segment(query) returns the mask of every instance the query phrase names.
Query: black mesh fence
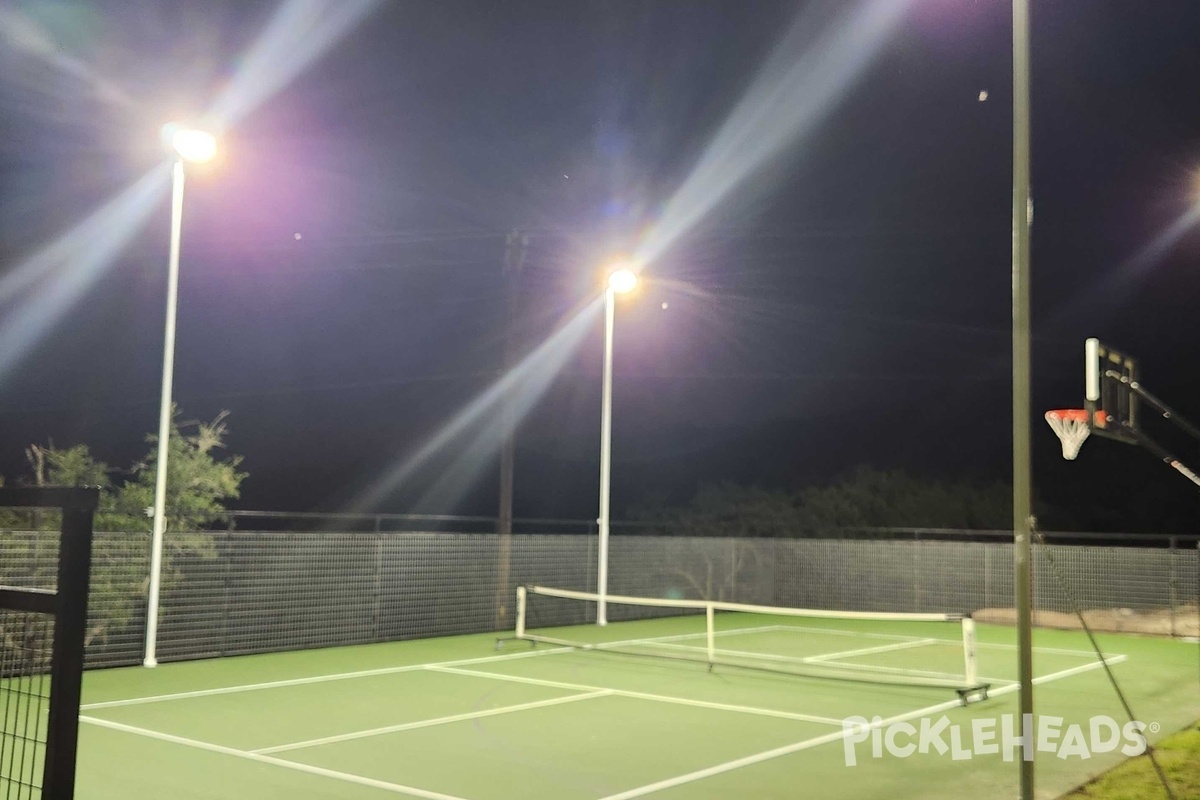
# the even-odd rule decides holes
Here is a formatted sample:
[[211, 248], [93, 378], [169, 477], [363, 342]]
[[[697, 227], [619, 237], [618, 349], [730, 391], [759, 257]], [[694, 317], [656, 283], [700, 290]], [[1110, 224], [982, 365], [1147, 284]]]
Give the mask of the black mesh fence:
[[[480, 532], [366, 530], [352, 531], [232, 531], [168, 534], [157, 655], [164, 661], [375, 642], [497, 630], [500, 619], [511, 625], [511, 608], [498, 609], [519, 583], [595, 591], [597, 538], [586, 531], [513, 535], [508, 586], [498, 587], [498, 536]], [[616, 535], [610, 544], [610, 594], [704, 599], [825, 609], [919, 612], [972, 612], [983, 621], [1012, 621], [1012, 534], [956, 531], [872, 531], [803, 538], [731, 538], [670, 535]], [[1055, 625], [1071, 606], [1049, 566], [1052, 558], [1067, 578], [1070, 590], [1100, 629], [1178, 636], [1200, 636], [1200, 557], [1196, 537], [1143, 537], [1137, 540], [1055, 534], [1034, 548], [1035, 606], [1040, 624]], [[148, 534], [100, 533], [96, 534], [86, 658], [91, 666], [140, 664], [145, 630], [145, 600], [149, 542]], [[55, 559], [51, 534], [4, 533], [17, 546], [0, 549], [0, 581], [31, 586]]]

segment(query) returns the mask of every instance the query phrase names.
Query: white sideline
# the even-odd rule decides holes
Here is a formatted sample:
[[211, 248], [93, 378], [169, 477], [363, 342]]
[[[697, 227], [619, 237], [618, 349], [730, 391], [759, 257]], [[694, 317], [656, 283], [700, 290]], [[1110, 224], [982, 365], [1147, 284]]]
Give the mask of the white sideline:
[[341, 781], [383, 790], [398, 794], [419, 797], [429, 800], [466, 800], [461, 797], [417, 788], [282, 759], [267, 755], [240, 750], [225, 746], [137, 727], [104, 719], [80, 716], [81, 722], [149, 738], [284, 768]]
[[[343, 673], [337, 673], [183, 692], [83, 704], [82, 711], [220, 695], [386, 675], [422, 670], [435, 666], [454, 666], [496, 662], [574, 652], [579, 648], [569, 646], [525, 652], [430, 663], [422, 663]], [[654, 638], [633, 639], [605, 644], [607, 646], [620, 646], [633, 644], [703, 638], [707, 635], [702, 632]], [[719, 632], [719, 635], [736, 635], [769, 630], [772, 626], [742, 628]]]
[[586, 700], [611, 695], [611, 690], [598, 690], [590, 692], [513, 705], [422, 720], [296, 742], [255, 749], [249, 752], [260, 754], [268, 754], [289, 751], [359, 739], [463, 721], [471, 720]]
[[429, 670], [433, 671], [555, 688], [570, 689], [581, 691], [607, 691], [616, 696], [696, 707], [735, 712], [839, 726], [843, 725], [842, 720], [828, 717], [749, 706], [735, 705], [627, 690], [609, 688], [498, 673], [469, 670], [452, 667], [430, 665]]
[[[717, 765], [607, 796], [599, 800], [628, 800], [670, 788], [805, 750], [842, 739], [849, 734], [851, 730], [842, 730], [730, 761]], [[961, 707], [961, 702], [954, 700], [898, 715], [868, 725], [869, 730]], [[1045, 683], [1103, 667], [1100, 661], [1035, 678], [1034, 684]], [[989, 692], [989, 698], [1010, 694], [1020, 689], [1018, 683]], [[1109, 664], [1119, 663], [1126, 660], [1126, 656], [1106, 657], [1105, 662]]]

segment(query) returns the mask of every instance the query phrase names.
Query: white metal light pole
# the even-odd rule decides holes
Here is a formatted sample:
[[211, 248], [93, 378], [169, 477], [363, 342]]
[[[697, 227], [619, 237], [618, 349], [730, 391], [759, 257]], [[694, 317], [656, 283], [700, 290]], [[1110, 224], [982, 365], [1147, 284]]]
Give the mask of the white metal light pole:
[[164, 143], [170, 148], [174, 160], [173, 169], [171, 220], [163, 362], [153, 520], [144, 661], [144, 667], [157, 666], [156, 651], [165, 513], [170, 423], [172, 407], [172, 387], [176, 324], [180, 247], [185, 176], [185, 163], [206, 163], [216, 155], [216, 139], [211, 133], [169, 125], [163, 128]]
[[617, 269], [610, 273], [605, 292], [605, 340], [602, 395], [599, 514], [598, 525], [597, 625], [607, 625], [608, 552], [610, 517], [611, 439], [613, 353], [613, 337], [616, 295], [631, 292], [638, 283], [637, 275], [629, 269]]

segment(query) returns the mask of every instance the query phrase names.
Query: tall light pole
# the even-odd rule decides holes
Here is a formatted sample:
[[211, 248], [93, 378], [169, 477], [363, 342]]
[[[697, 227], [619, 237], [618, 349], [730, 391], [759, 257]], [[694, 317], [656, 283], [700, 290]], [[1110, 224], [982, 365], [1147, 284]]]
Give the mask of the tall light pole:
[[156, 649], [160, 594], [170, 427], [172, 408], [172, 390], [181, 231], [186, 164], [206, 163], [216, 157], [217, 141], [211, 133], [171, 124], [163, 127], [163, 139], [173, 159], [171, 222], [161, 395], [157, 448], [156, 476], [144, 660], [144, 667], [157, 666]]
[[598, 523], [597, 625], [607, 625], [608, 550], [610, 527], [611, 432], [613, 356], [613, 337], [616, 295], [629, 293], [637, 286], [638, 276], [628, 268], [620, 268], [610, 272], [605, 292], [605, 338], [602, 397], [599, 516]]

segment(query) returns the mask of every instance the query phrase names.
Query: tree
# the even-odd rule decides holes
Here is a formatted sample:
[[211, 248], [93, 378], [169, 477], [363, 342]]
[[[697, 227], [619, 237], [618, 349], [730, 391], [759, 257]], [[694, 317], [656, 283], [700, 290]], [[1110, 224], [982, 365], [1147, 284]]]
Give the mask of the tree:
[[[191, 532], [200, 529], [216, 520], [225, 509], [225, 501], [239, 498], [241, 481], [247, 476], [236, 470], [242, 460], [242, 456], [231, 456], [223, 461], [217, 458], [217, 451], [224, 449], [228, 412], [223, 411], [210, 423], [196, 421], [178, 422], [178, 409], [173, 407], [168, 444], [166, 531]], [[148, 525], [149, 515], [147, 510], [153, 508], [158, 459], [157, 436], [152, 434], [145, 440], [153, 446], [148, 456], [132, 467], [134, 479], [124, 484], [116, 494], [115, 511], [130, 520], [141, 518], [143, 525]]]
[[827, 487], [809, 487], [798, 492], [799, 526], [806, 531], [864, 527], [923, 527], [969, 529], [1011, 529], [1011, 487], [1000, 483], [978, 486], [965, 482], [946, 482], [917, 477], [902, 471], [881, 471], [862, 465], [847, 479]]
[[[36, 485], [98, 485], [102, 491], [95, 521], [91, 581], [89, 642], [126, 623], [145, 596], [148, 580], [151, 517], [145, 511], [153, 505], [157, 459], [157, 436], [150, 435], [151, 452], [127, 472], [131, 479], [114, 487], [111, 467], [94, 458], [85, 444], [63, 449], [32, 444], [26, 451]], [[217, 458], [227, 433], [226, 411], [209, 423], [196, 421], [178, 422], [178, 409], [173, 409], [170, 433], [167, 484], [167, 536], [163, 565], [163, 586], [168, 587], [178, 580], [177, 562], [184, 553], [207, 559], [216, 556], [212, 536], [195, 532], [216, 520], [228, 500], [237, 499], [245, 473], [236, 471], [242, 457]], [[6, 555], [0, 581], [29, 585], [46, 585], [53, 580], [54, 548], [47, 546], [45, 531], [59, 528], [56, 514], [22, 515], [11, 512], [0, 515], [0, 531]]]
[[[765, 603], [769, 598], [745, 595], [747, 585], [753, 591], [762, 585], [752, 577], [766, 558], [758, 539], [789, 535], [795, 529], [796, 509], [792, 497], [785, 493], [724, 483], [703, 485], [687, 506], [677, 507], [649, 506], [634, 514], [643, 521], [651, 523], [650, 531], [661, 534], [703, 538], [709, 540], [695, 543], [683, 552], [674, 553], [663, 568], [664, 577], [682, 582], [695, 598]], [[719, 539], [730, 539], [728, 545], [722, 544]]]

